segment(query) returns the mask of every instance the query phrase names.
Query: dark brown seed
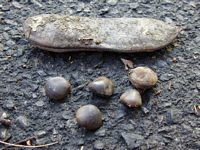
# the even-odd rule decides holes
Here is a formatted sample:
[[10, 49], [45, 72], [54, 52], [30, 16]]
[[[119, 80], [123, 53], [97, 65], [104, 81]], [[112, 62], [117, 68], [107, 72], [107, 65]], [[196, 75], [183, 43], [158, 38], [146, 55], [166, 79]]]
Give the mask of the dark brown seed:
[[104, 76], [103, 76], [96, 78], [93, 82], [89, 83], [89, 85], [88, 86], [90, 90], [96, 94], [103, 96], [111, 96], [114, 92], [114, 85], [113, 81]]
[[173, 25], [170, 25], [162, 21], [148, 18], [97, 18], [73, 16], [68, 16], [52, 14], [45, 14], [41, 15], [30, 17], [25, 21], [24, 26], [24, 32], [26, 37], [31, 43], [40, 48], [45, 50], [57, 52], [82, 51], [102, 51], [125, 52], [149, 52], [157, 50], [162, 48], [171, 43], [177, 36], [181, 30], [180, 28]]
[[136, 68], [131, 70], [129, 74], [129, 79], [130, 81], [136, 88], [141, 89], [147, 89], [151, 88], [157, 83], [158, 79], [157, 74], [151, 69], [147, 67], [138, 67]]
[[47, 95], [50, 99], [57, 100], [61, 100], [65, 98], [71, 91], [71, 86], [68, 80], [67, 82], [63, 77], [53, 77], [49, 78], [46, 82], [45, 87], [46, 97]]
[[131, 89], [126, 91], [124, 91], [126, 92], [122, 94], [120, 98], [120, 101], [125, 104], [129, 107], [138, 107], [142, 105], [142, 101], [140, 93], [135, 89]]
[[96, 106], [92, 105], [88, 104], [90, 105], [87, 105], [83, 106], [77, 110], [76, 114], [76, 118], [77, 122], [80, 126], [85, 128], [89, 130], [95, 130], [101, 127], [103, 123], [102, 120], [102, 115], [100, 111]]

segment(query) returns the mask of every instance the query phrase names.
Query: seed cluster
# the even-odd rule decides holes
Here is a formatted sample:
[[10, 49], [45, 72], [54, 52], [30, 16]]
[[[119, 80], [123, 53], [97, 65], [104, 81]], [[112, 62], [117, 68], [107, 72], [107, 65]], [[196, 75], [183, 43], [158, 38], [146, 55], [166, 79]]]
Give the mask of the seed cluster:
[[[154, 87], [158, 80], [157, 74], [154, 71], [147, 67], [138, 67], [129, 71], [129, 79], [130, 81], [136, 89], [129, 89], [124, 92], [121, 96], [119, 101], [129, 107], [140, 107], [142, 104], [142, 100], [141, 95], [139, 91], [146, 91], [144, 90]], [[87, 105], [82, 106], [77, 110], [76, 115], [76, 120], [78, 124], [88, 130], [95, 130], [99, 128], [103, 125], [102, 113], [101, 112], [96, 106], [89, 104]], [[53, 100], [61, 100], [68, 96], [69, 95], [71, 91], [71, 86], [70, 82], [61, 77], [52, 77], [46, 80], [45, 88], [46, 96]], [[88, 87], [91, 92], [99, 96], [104, 97], [109, 97], [113, 95], [114, 93], [114, 82], [110, 79], [104, 76], [100, 76], [93, 81], [88, 84]]]

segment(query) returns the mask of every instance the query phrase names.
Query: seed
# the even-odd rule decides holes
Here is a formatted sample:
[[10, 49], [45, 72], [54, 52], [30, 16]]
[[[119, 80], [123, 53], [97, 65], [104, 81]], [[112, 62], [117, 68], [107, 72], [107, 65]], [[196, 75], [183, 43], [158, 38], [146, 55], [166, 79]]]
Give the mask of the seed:
[[68, 80], [67, 82], [63, 77], [49, 77], [51, 78], [47, 79], [45, 86], [45, 90], [46, 96], [47, 96], [51, 99], [56, 100], [61, 100], [65, 98], [71, 91], [71, 86]]
[[172, 42], [177, 36], [180, 32], [182, 28], [172, 25], [170, 25], [162, 21], [154, 19], [148, 18], [97, 18], [74, 16], [70, 16], [51, 14], [44, 14], [30, 17], [25, 21], [24, 26], [24, 32], [26, 37], [31, 43], [40, 48], [45, 50], [57, 52], [82, 51], [101, 51], [124, 52], [149, 52], [157, 50], [162, 48], [166, 46]]
[[120, 100], [121, 102], [125, 104], [129, 107], [138, 107], [142, 105], [142, 101], [140, 93], [135, 89], [130, 89], [126, 91], [121, 95]]
[[76, 113], [76, 118], [77, 122], [80, 126], [85, 128], [89, 130], [95, 130], [101, 127], [103, 123], [102, 120], [102, 115], [100, 111], [96, 106], [89, 104], [90, 105], [86, 105], [79, 108]]
[[147, 67], [138, 67], [136, 68], [131, 70], [129, 74], [129, 79], [130, 81], [136, 88], [141, 89], [148, 89], [152, 87], [157, 83], [158, 79], [157, 75], [154, 71]]
[[95, 79], [95, 80], [88, 85], [89, 89], [94, 93], [101, 96], [111, 96], [114, 92], [114, 85], [113, 81], [104, 76], [102, 76]]

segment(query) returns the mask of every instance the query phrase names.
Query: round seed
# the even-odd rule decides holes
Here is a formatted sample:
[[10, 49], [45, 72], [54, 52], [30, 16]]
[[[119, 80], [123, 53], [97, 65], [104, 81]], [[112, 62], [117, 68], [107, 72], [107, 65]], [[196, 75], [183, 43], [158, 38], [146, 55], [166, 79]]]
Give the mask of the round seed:
[[48, 79], [47, 80], [45, 85], [45, 89], [46, 97], [47, 95], [50, 99], [57, 100], [61, 100], [65, 98], [71, 91], [71, 86], [68, 80], [67, 82], [63, 77], [52, 77]]
[[135, 89], [130, 89], [126, 91], [121, 95], [120, 100], [121, 102], [125, 104], [129, 107], [138, 107], [142, 105], [142, 101], [140, 93]]
[[102, 76], [95, 79], [95, 80], [88, 85], [89, 89], [94, 93], [102, 96], [111, 96], [114, 92], [114, 85], [113, 81], [104, 76]]
[[77, 122], [80, 126], [85, 128], [89, 130], [95, 130], [101, 127], [103, 123], [102, 120], [102, 115], [100, 111], [96, 106], [89, 104], [90, 105], [86, 105], [79, 108], [76, 113], [76, 118]]
[[129, 74], [129, 79], [130, 81], [136, 88], [141, 89], [147, 89], [151, 88], [157, 83], [158, 79], [157, 74], [151, 69], [147, 67], [138, 67], [136, 68], [131, 70]]

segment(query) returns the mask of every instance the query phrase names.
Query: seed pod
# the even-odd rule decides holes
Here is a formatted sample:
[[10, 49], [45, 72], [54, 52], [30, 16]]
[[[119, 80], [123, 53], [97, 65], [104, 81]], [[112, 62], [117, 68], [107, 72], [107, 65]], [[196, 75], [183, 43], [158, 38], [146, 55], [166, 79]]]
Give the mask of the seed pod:
[[170, 25], [162, 21], [148, 18], [94, 18], [74, 16], [70, 16], [51, 14], [44, 14], [42, 15], [34, 16], [27, 19], [24, 24], [24, 32], [27, 39], [33, 44], [37, 47], [46, 50], [56, 52], [83, 51], [101, 51], [124, 52], [149, 52], [157, 50], [162, 48], [171, 43], [177, 36], [181, 30], [180, 28], [173, 25]]
[[142, 105], [142, 101], [140, 93], [135, 89], [130, 89], [126, 91], [124, 91], [126, 92], [122, 94], [120, 98], [120, 101], [125, 104], [129, 107], [138, 107]]
[[157, 75], [154, 71], [147, 67], [138, 67], [136, 68], [131, 70], [129, 74], [129, 79], [130, 81], [136, 88], [141, 89], [148, 89], [152, 87], [157, 83], [158, 79]]
[[111, 96], [114, 92], [114, 85], [113, 81], [104, 76], [102, 76], [95, 79], [95, 80], [88, 85], [89, 89], [96, 94], [102, 96]]
[[101, 127], [103, 123], [102, 120], [102, 115], [99, 109], [95, 106], [90, 104], [91, 105], [87, 105], [83, 106], [77, 110], [76, 114], [76, 118], [77, 122], [80, 126], [85, 128], [89, 130], [95, 130]]
[[49, 78], [46, 82], [45, 87], [46, 97], [47, 95], [50, 99], [57, 100], [61, 100], [65, 98], [71, 91], [71, 86], [68, 80], [67, 82], [63, 77], [53, 77]]

